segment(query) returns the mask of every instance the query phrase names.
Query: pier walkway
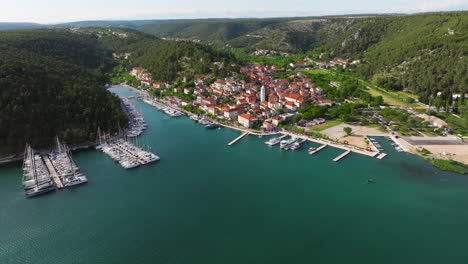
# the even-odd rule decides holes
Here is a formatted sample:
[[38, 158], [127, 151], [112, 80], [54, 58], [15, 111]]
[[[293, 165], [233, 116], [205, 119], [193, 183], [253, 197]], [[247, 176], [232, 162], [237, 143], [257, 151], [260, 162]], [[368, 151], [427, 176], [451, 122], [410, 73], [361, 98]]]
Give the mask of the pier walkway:
[[312, 155], [318, 152], [328, 146], [328, 144], [325, 144], [319, 147], [313, 151], [308, 154]]
[[339, 156], [332, 160], [335, 162], [337, 162], [346, 156], [352, 151], [350, 150], [347, 151], [343, 153]]
[[44, 155], [43, 158], [51, 176], [52, 179], [56, 186], [56, 187], [60, 189], [64, 187], [62, 182], [50, 159], [47, 155]]
[[383, 153], [379, 154], [376, 158], [378, 159], [382, 159], [388, 155], [386, 153]]
[[238, 141], [250, 133], [248, 132], [246, 132], [242, 134], [241, 135], [229, 143], [228, 142], [228, 146], [230, 146], [234, 144]]
[[283, 131], [280, 133], [284, 134], [291, 135], [289, 136], [305, 139], [309, 141], [314, 142], [320, 144], [326, 144], [329, 146], [336, 148], [342, 149], [348, 151], [348, 150], [355, 153], [372, 157], [374, 157], [380, 153], [378, 152], [372, 151], [368, 151], [360, 149], [359, 148], [333, 142], [332, 141], [319, 138], [312, 138], [307, 136], [294, 133], [287, 131]]

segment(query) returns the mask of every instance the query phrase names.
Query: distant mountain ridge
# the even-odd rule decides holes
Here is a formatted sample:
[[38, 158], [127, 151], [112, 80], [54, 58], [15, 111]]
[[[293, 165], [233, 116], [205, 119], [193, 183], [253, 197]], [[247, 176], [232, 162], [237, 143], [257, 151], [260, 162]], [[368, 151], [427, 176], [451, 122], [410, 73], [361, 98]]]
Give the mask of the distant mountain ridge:
[[20, 22], [16, 23], [2, 22], [0, 22], [0, 30], [12, 30], [29, 29], [45, 27], [45, 25], [43, 25], [36, 23], [31, 23], [23, 22], [25, 23]]

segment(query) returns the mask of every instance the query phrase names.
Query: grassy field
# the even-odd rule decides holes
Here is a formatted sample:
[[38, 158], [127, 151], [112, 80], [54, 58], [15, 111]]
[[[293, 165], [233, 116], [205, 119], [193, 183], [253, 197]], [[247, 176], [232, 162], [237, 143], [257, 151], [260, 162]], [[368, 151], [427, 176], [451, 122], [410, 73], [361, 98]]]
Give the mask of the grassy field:
[[329, 121], [326, 121], [325, 123], [318, 125], [314, 126], [313, 129], [315, 131], [322, 131], [335, 126], [342, 124], [344, 122], [337, 120], [333, 120]]
[[450, 171], [461, 174], [467, 174], [466, 165], [452, 160], [445, 160], [437, 159], [433, 159], [431, 162], [434, 166], [442, 170]]
[[[408, 98], [417, 99], [417, 96], [409, 93], [403, 92], [397, 92], [387, 91], [379, 87], [372, 83], [352, 77], [357, 80], [362, 84], [369, 88], [367, 92], [374, 96], [382, 96], [384, 102], [390, 105], [405, 106], [418, 106], [415, 104], [411, 104], [407, 102]], [[313, 79], [319, 79], [323, 80], [327, 82], [334, 81], [339, 84], [341, 83], [335, 80], [339, 79], [338, 76], [344, 75], [331, 70], [321, 69], [316, 69], [307, 71], [305, 70], [301, 71]]]
[[408, 106], [409, 104], [407, 103], [390, 96], [388, 92], [383, 92], [374, 88], [370, 87], [369, 88], [367, 91], [369, 93], [374, 96], [382, 96], [384, 102], [390, 105], [404, 106]]

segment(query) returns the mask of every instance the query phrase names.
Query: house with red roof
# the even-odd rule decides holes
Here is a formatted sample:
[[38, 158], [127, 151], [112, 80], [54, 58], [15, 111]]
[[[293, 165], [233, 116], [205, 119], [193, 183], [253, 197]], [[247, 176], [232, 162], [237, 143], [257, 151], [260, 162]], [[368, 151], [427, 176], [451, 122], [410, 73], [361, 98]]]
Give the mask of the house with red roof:
[[257, 119], [251, 115], [246, 113], [242, 114], [241, 113], [238, 117], [238, 122], [243, 126], [247, 128], [249, 128]]

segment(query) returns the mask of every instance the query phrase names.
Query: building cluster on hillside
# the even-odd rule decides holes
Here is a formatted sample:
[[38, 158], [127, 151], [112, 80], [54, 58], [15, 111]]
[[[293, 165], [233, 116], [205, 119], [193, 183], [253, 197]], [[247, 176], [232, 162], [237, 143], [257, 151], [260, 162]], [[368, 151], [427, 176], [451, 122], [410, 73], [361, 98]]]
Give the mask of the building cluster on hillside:
[[136, 79], [141, 81], [141, 85], [144, 86], [150, 86], [151, 84], [152, 79], [151, 78], [151, 73], [150, 73], [143, 69], [136, 67], [135, 67], [130, 71], [130, 75], [135, 77]]
[[[266, 66], [249, 64], [240, 69], [240, 73], [249, 76], [250, 82], [241, 81], [237, 82], [230, 78], [215, 81], [208, 85], [210, 79], [206, 77], [199, 78], [194, 80], [194, 87], [178, 88], [169, 87], [165, 84], [156, 82], [151, 85], [151, 89], [159, 89], [170, 88], [176, 93], [192, 94], [196, 99], [191, 102], [182, 100], [179, 96], [168, 97], [168, 102], [177, 106], [193, 105], [196, 109], [200, 109], [211, 115], [237, 122], [246, 127], [260, 123], [265, 130], [273, 130], [281, 123], [295, 116], [299, 109], [309, 104], [314, 104], [320, 106], [333, 104], [325, 96], [322, 88], [316, 86], [310, 78], [299, 72], [289, 77], [291, 83], [285, 79], [276, 79], [272, 76], [278, 71], [278, 66]], [[133, 76], [140, 76], [144, 74], [137, 68], [131, 71]]]
[[272, 50], [258, 49], [252, 53], [253, 55], [260, 56], [278, 55], [284, 56], [285, 57], [289, 57], [290, 55], [289, 53], [285, 52], [280, 52]]

